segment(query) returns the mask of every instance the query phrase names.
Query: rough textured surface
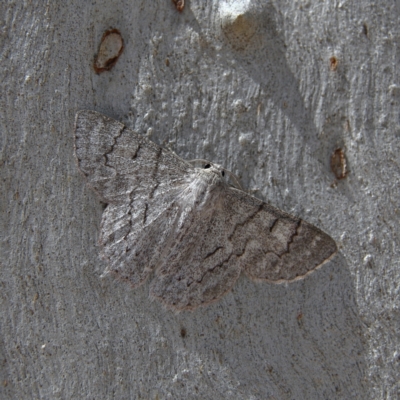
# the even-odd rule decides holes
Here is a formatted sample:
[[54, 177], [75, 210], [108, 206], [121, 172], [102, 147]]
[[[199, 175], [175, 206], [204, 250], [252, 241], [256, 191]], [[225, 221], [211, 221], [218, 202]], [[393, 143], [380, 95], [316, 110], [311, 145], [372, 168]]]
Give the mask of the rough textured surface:
[[[399, 172], [400, 102], [398, 2], [354, 2], [286, 1], [229, 3], [191, 0], [180, 14], [171, 1], [116, 1], [110, 2], [2, 2], [0, 96], [1, 168], [0, 215], [1, 342], [0, 395], [1, 399], [32, 398], [60, 399], [75, 398], [324, 399], [392, 399], [398, 397], [399, 343]], [[168, 144], [184, 159], [203, 157], [225, 166], [239, 176], [243, 187], [262, 199], [320, 227], [338, 243], [340, 256], [304, 280], [288, 285], [259, 284], [240, 278], [232, 291], [211, 306], [175, 315], [148, 299], [148, 286], [133, 290], [110, 279], [98, 279], [105, 267], [96, 245], [103, 206], [85, 184], [74, 163], [72, 136], [75, 112], [80, 109], [93, 109], [119, 120], [160, 144]], [[119, 28], [126, 48], [112, 70], [96, 76], [92, 64], [105, 29]], [[335, 178], [330, 169], [330, 157], [336, 148], [345, 150], [349, 175], [331, 188]]]
[[279, 283], [293, 281], [304, 277], [332, 258], [337, 253], [337, 246], [330, 237], [317, 228], [298, 218], [289, 215], [228, 184], [223, 167], [207, 162], [200, 168], [185, 161], [169, 150], [165, 150], [142, 135], [128, 129], [121, 123], [94, 111], [87, 110], [77, 113], [75, 133], [75, 152], [78, 167], [87, 180], [88, 184], [107, 204], [102, 219], [100, 238], [102, 253], [108, 264], [103, 276], [110, 273], [134, 287], [142, 285], [148, 278], [152, 279], [149, 293], [170, 308], [177, 310], [194, 309], [218, 300], [231, 289], [242, 271], [256, 281], [264, 280]]

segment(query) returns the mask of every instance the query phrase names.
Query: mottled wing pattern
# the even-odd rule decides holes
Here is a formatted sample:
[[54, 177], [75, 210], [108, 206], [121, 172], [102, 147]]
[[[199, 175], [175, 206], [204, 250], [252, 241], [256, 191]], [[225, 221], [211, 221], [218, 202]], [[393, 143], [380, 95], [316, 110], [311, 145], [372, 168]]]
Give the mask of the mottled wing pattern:
[[231, 289], [241, 272], [241, 266], [235, 261], [236, 255], [233, 242], [228, 241], [226, 226], [226, 216], [224, 210], [224, 199], [221, 195], [221, 190], [217, 190], [210, 198], [208, 203], [199, 209], [188, 207], [184, 209], [178, 225], [174, 231], [174, 239], [165, 255], [160, 266], [156, 270], [155, 278], [151, 282], [150, 291], [151, 295], [157, 298], [167, 306], [180, 310], [185, 309], [193, 309], [201, 305], [208, 304], [218, 299]]
[[114, 272], [118, 278], [128, 281], [133, 287], [142, 283], [151, 271], [159, 253], [169, 237], [169, 232], [179, 212], [179, 205], [175, 204], [180, 192], [186, 187], [193, 167], [171, 152], [161, 148], [144, 137], [126, 128], [123, 124], [93, 111], [80, 111], [76, 116], [75, 151], [79, 168], [87, 179], [89, 184], [108, 205], [103, 214], [100, 238], [102, 253], [109, 263], [105, 273]]
[[158, 264], [174, 235], [174, 226], [180, 212], [180, 206], [173, 201], [169, 203], [164, 202], [165, 207], [162, 211], [152, 203], [158, 200], [158, 196], [154, 199], [137, 198], [134, 204], [108, 205], [103, 214], [100, 239], [102, 246], [102, 254], [109, 262], [104, 274], [111, 272], [119, 279], [126, 281], [135, 287], [143, 283]]
[[168, 306], [177, 309], [190, 309], [215, 301], [229, 291], [243, 270], [253, 280], [265, 280], [277, 283], [301, 278], [322, 264], [337, 251], [335, 242], [327, 235], [315, 227], [299, 219], [285, 213], [243, 192], [232, 188], [227, 187], [215, 192], [201, 211], [201, 215], [193, 208], [183, 219], [184, 223], [177, 232], [177, 239], [168, 251], [161, 267], [156, 270], [156, 275], [151, 284], [151, 294], [158, 298]]
[[94, 111], [83, 110], [77, 113], [75, 135], [75, 152], [79, 169], [86, 177], [90, 185], [106, 203], [120, 204], [131, 202], [137, 196], [152, 197], [156, 191], [161, 192], [182, 181], [186, 173], [191, 170], [192, 166], [169, 151], [161, 148], [146, 138], [128, 129], [121, 123]]
[[251, 278], [257, 280], [265, 280], [274, 282], [289, 281], [301, 278], [321, 265], [338, 251], [334, 240], [319, 229], [304, 221], [281, 211], [245, 193], [234, 188], [227, 188], [225, 196], [225, 202], [226, 224], [228, 233], [228, 239], [232, 244], [237, 255], [237, 261], [244, 272]]

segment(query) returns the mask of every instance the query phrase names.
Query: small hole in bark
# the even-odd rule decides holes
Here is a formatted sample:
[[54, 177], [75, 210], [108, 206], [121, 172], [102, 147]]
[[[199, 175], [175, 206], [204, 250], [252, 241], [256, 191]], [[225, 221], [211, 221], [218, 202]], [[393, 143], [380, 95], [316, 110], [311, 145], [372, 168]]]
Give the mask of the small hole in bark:
[[331, 56], [333, 57], [330, 57], [329, 62], [330, 60], [330, 67], [331, 71], [336, 71], [338, 66], [338, 60], [335, 56]]

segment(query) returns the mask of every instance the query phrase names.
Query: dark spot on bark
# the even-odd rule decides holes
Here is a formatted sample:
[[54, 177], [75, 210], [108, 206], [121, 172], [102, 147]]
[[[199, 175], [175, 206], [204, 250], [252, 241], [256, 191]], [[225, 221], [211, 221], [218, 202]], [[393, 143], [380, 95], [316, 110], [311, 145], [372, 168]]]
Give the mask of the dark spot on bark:
[[185, 2], [184, 0], [172, 0], [172, 1], [174, 4], [176, 8], [179, 12], [182, 12], [184, 8]]
[[336, 71], [338, 66], [338, 60], [335, 56], [331, 56], [333, 57], [330, 57], [329, 62], [330, 60], [330, 67], [331, 71]]
[[110, 29], [104, 33], [100, 44], [98, 53], [95, 59], [93, 67], [96, 73], [99, 74], [105, 71], [108, 71], [115, 65], [123, 51], [124, 45], [122, 37], [120, 33], [117, 29]]

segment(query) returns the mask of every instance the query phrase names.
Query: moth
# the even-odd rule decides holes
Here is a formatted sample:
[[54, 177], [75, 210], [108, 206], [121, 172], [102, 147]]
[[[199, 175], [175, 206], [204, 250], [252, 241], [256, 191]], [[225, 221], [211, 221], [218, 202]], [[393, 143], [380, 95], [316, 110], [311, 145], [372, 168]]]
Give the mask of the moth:
[[224, 169], [219, 165], [207, 162], [200, 168], [127, 128], [121, 123], [94, 111], [79, 111], [76, 117], [75, 140], [75, 153], [78, 167], [91, 187], [107, 205], [102, 217], [99, 241], [107, 266], [103, 275], [111, 274], [137, 288], [150, 278], [150, 295], [159, 300], [168, 308], [176, 310], [191, 310], [218, 300], [231, 289], [242, 272], [253, 280], [280, 283], [303, 278], [331, 258], [337, 251], [336, 242], [315, 226], [288, 214], [228, 184]]

